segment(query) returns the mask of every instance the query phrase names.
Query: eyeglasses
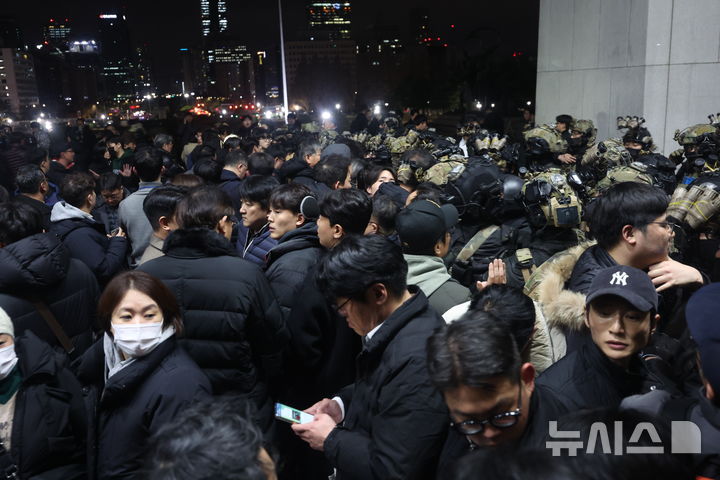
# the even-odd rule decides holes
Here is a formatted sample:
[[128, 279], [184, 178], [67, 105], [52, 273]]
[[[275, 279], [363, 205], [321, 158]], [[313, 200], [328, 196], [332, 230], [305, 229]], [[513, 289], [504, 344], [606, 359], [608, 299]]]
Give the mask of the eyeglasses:
[[339, 305], [333, 305], [333, 307], [336, 312], [340, 312], [352, 299], [353, 298], [349, 298], [341, 304]]
[[463, 435], [476, 435], [481, 433], [485, 430], [485, 425], [489, 424], [498, 429], [506, 429], [516, 425], [521, 415], [522, 401], [521, 395], [522, 393], [522, 382], [520, 383], [518, 394], [518, 407], [514, 410], [495, 415], [485, 420], [470, 419], [462, 422], [455, 422], [451, 421], [450, 426]]
[[649, 222], [649, 224], [655, 224], [659, 225], [665, 229], [669, 231], [671, 231], [675, 229], [676, 223], [668, 221], [664, 221], [662, 222]]

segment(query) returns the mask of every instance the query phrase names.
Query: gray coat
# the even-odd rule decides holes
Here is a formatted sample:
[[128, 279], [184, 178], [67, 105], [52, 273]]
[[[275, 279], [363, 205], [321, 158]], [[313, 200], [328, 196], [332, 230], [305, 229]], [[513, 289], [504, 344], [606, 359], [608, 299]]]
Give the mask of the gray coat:
[[119, 213], [120, 223], [123, 229], [126, 233], [131, 245], [131, 251], [129, 257], [129, 263], [132, 268], [136, 267], [145, 250], [149, 244], [152, 233], [152, 228], [143, 210], [143, 201], [153, 188], [163, 185], [159, 182], [140, 182], [138, 190], [123, 200], [119, 206]]

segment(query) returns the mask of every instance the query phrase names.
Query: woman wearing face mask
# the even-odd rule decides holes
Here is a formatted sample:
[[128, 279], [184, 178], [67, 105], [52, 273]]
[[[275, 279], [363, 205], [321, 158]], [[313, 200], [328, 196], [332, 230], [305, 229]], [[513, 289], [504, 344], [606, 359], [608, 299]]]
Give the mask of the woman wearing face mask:
[[96, 409], [96, 478], [109, 479], [135, 478], [142, 465], [147, 439], [191, 403], [208, 398], [211, 392], [209, 381], [190, 357], [178, 346], [176, 336], [183, 330], [180, 309], [173, 295], [161, 281], [144, 272], [132, 271], [119, 274], [108, 284], [99, 301], [98, 316], [105, 325], [105, 334], [81, 359], [78, 369], [79, 377], [83, 383], [94, 385], [100, 393]]
[[[86, 463], [85, 448], [87, 429], [86, 414], [81, 385], [73, 374], [65, 365], [65, 359], [28, 329], [15, 339], [13, 324], [4, 310], [0, 310], [0, 478], [28, 478], [38, 476], [50, 479], [75, 479], [86, 478]], [[17, 476], [9, 476], [14, 471]]]

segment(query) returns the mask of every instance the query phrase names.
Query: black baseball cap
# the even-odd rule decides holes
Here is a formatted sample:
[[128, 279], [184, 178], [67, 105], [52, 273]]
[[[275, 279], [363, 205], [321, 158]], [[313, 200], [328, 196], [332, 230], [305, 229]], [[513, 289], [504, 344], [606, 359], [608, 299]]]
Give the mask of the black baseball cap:
[[696, 344], [700, 357], [703, 373], [705, 377], [716, 392], [720, 390], [720, 324], [718, 317], [720, 310], [720, 283], [713, 283], [700, 289], [691, 296], [686, 307], [685, 314], [688, 327], [692, 338]]
[[647, 273], [634, 267], [618, 265], [600, 270], [593, 280], [586, 297], [586, 305], [590, 304], [594, 299], [604, 295], [613, 295], [623, 298], [639, 311], [646, 312], [658, 309], [658, 297], [655, 287]]
[[396, 218], [396, 229], [405, 253], [412, 254], [427, 255], [432, 249], [439, 239], [457, 223], [459, 215], [455, 206], [449, 204], [441, 205], [429, 200], [416, 200], [399, 212]]

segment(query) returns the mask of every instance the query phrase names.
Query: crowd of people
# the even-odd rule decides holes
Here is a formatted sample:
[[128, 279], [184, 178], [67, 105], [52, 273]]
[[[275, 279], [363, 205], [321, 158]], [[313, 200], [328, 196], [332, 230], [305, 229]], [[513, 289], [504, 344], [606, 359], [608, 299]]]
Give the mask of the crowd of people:
[[[715, 119], [677, 132], [681, 149], [666, 157], [657, 152], [642, 117], [619, 117], [621, 136], [598, 141], [593, 122], [562, 114], [553, 125], [536, 125], [528, 108], [520, 142], [483, 128], [483, 118], [468, 118], [453, 137], [439, 136], [426, 115], [413, 111], [410, 120], [362, 109], [346, 133], [331, 116], [319, 123], [291, 114], [281, 127], [256, 122], [250, 115], [229, 123], [202, 121], [187, 114], [174, 129], [136, 123], [91, 130], [82, 118], [50, 135], [40, 125], [0, 131], [0, 475], [6, 478], [79, 479], [421, 479], [720, 478], [720, 325], [714, 318], [720, 307], [720, 125]], [[676, 422], [693, 422], [698, 436], [677, 445]], [[302, 411], [286, 421], [279, 422], [278, 403]]]

